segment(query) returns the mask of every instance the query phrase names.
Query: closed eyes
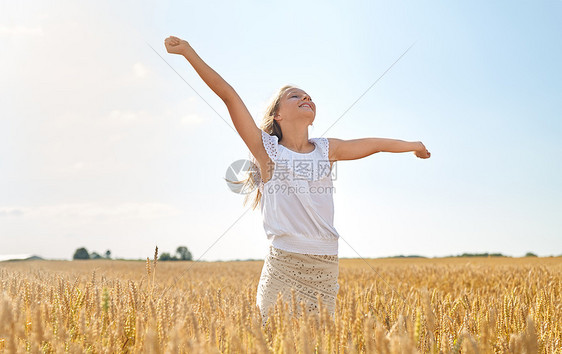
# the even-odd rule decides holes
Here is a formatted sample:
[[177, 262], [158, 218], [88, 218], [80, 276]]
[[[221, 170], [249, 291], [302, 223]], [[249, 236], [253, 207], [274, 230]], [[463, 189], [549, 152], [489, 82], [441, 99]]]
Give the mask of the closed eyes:
[[[289, 98], [297, 97], [298, 99], [298, 95], [294, 95]], [[309, 97], [310, 101], [312, 101], [312, 99], [313, 98]]]

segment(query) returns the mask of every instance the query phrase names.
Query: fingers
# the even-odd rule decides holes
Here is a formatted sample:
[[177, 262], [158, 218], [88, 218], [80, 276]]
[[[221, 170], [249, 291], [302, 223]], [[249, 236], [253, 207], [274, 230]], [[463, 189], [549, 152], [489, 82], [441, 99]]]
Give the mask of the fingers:
[[431, 153], [430, 152], [426, 150], [424, 153], [416, 153], [416, 156], [419, 158], [425, 159], [430, 157], [431, 155]]
[[179, 45], [180, 43], [180, 41], [178, 40], [176, 40], [170, 37], [169, 37], [165, 39], [164, 43], [167, 48], [171, 47], [175, 47]]
[[173, 36], [170, 36], [166, 38], [165, 41], [166, 42], [173, 44], [179, 44], [181, 40], [177, 37]]

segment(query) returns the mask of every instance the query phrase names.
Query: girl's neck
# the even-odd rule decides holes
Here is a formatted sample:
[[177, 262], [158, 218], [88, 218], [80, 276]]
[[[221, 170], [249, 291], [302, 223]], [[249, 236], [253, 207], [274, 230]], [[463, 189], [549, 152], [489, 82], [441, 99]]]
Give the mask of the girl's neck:
[[283, 129], [283, 136], [279, 143], [283, 146], [293, 151], [301, 153], [306, 153], [310, 152], [310, 150], [315, 148], [309, 141], [308, 135], [308, 131], [290, 131], [286, 132]]

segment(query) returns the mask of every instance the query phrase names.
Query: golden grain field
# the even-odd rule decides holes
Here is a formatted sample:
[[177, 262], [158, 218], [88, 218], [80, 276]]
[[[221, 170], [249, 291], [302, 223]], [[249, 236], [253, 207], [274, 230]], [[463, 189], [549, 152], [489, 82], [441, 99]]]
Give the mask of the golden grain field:
[[340, 285], [334, 322], [325, 311], [320, 315], [289, 316], [289, 307], [298, 305], [281, 303], [264, 329], [256, 303], [256, 292], [263, 261], [231, 262], [153, 262], [96, 260], [80, 261], [21, 261], [0, 263], [0, 352], [91, 353], [145, 352], [164, 353], [414, 353], [506, 353], [562, 353], [562, 257], [552, 258], [459, 258], [437, 259], [378, 259], [365, 261], [361, 259], [340, 259]]

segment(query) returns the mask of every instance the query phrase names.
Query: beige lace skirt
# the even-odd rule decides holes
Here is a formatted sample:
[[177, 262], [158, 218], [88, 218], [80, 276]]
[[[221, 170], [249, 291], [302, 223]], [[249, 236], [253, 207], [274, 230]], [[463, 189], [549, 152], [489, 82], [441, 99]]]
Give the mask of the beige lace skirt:
[[[291, 305], [291, 288], [295, 289], [297, 305], [303, 300], [306, 306], [304, 310], [310, 313], [318, 313], [318, 294], [333, 319], [335, 312], [336, 299], [339, 288], [338, 278], [339, 272], [339, 263], [337, 255], [319, 255], [295, 253], [279, 249], [270, 245], [269, 253], [265, 259], [257, 291], [257, 304], [262, 315], [262, 320], [264, 325], [277, 299], [278, 293], [282, 294], [284, 300]], [[300, 306], [296, 307], [300, 313]]]

